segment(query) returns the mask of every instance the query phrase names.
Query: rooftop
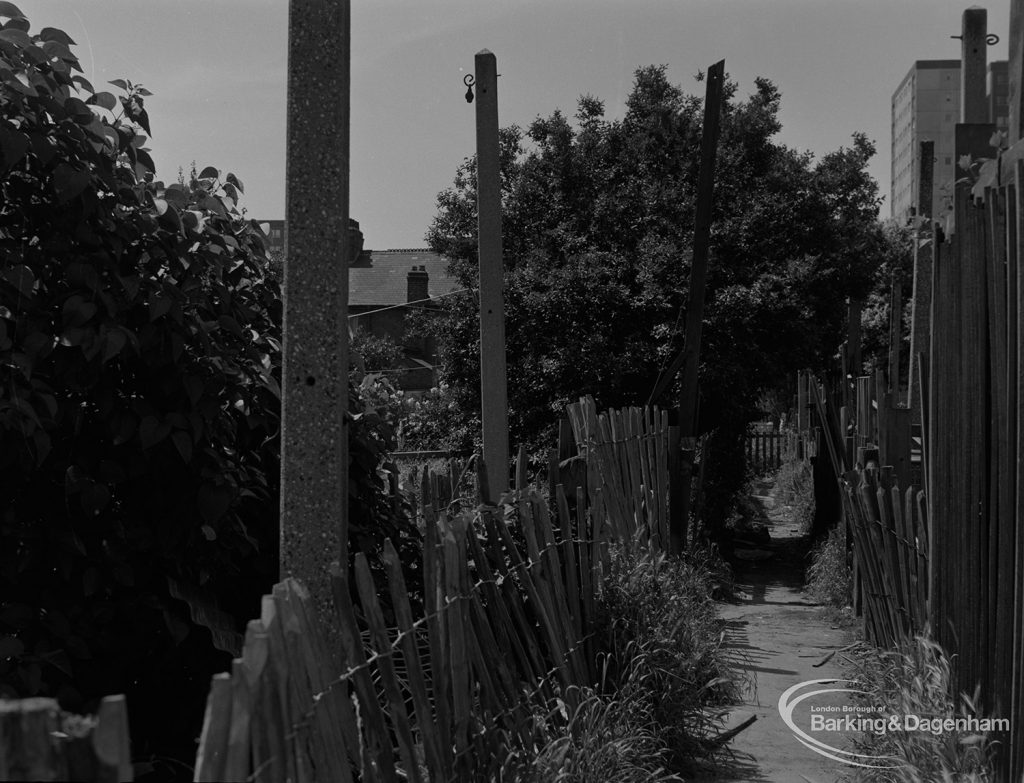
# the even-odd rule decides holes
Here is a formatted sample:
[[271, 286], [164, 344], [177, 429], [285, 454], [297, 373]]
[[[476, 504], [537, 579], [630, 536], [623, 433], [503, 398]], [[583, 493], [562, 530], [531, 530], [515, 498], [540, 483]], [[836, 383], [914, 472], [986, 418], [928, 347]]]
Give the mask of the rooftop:
[[428, 294], [433, 298], [449, 293], [456, 289], [457, 281], [447, 274], [448, 260], [442, 256], [427, 249], [389, 249], [363, 251], [356, 262], [349, 268], [349, 305], [357, 307], [380, 306], [403, 304], [407, 301], [408, 288], [407, 275], [414, 267], [424, 267], [428, 275]]

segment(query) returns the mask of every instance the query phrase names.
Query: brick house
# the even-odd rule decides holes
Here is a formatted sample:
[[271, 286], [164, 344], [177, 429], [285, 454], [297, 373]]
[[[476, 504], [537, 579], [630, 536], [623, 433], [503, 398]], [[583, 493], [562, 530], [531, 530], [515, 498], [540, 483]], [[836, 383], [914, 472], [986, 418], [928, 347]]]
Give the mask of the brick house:
[[[357, 221], [350, 219], [351, 256], [354, 260], [349, 267], [349, 326], [379, 337], [387, 336], [404, 348], [404, 371], [398, 377], [399, 386], [407, 391], [427, 390], [437, 382], [434, 367], [435, 348], [433, 341], [424, 336], [407, 333], [405, 317], [412, 309], [437, 308], [436, 298], [455, 290], [456, 282], [447, 272], [448, 261], [443, 256], [425, 249], [366, 250], [363, 246], [363, 236]], [[268, 220], [268, 250], [283, 255], [285, 220]]]

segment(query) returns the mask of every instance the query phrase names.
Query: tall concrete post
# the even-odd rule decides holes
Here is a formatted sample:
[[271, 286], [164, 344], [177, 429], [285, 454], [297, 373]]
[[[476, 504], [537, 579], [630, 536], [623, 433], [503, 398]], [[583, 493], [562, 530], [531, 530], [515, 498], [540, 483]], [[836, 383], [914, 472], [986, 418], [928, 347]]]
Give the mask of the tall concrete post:
[[348, 393], [348, 331], [347, 327], [350, 50], [350, 0], [291, 0], [289, 10], [285, 266], [284, 271], [284, 316], [280, 560], [281, 578], [294, 575], [306, 584], [327, 627], [334, 627], [329, 566], [335, 560], [347, 569], [347, 518], [348, 428], [345, 421]]
[[986, 94], [987, 34], [987, 9], [974, 7], [964, 10], [962, 17], [961, 53], [961, 123], [988, 123], [988, 108]]
[[485, 502], [494, 502], [509, 486], [509, 448], [503, 281], [502, 221], [500, 179], [496, 56], [486, 49], [476, 54], [475, 59], [478, 222], [481, 387], [483, 454], [486, 472]]

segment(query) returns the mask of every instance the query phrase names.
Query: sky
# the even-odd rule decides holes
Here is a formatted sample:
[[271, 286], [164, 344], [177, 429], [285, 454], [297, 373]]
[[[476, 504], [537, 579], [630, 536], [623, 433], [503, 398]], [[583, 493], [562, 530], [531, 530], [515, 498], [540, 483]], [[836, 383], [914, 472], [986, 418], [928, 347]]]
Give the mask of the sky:
[[[756, 76], [768, 77], [782, 90], [780, 143], [818, 156], [850, 144], [852, 133], [863, 130], [879, 149], [869, 169], [885, 195], [889, 190], [891, 94], [916, 59], [959, 59], [962, 4], [943, 0], [352, 0], [352, 49], [350, 215], [360, 222], [367, 249], [419, 248], [436, 210], [436, 195], [451, 184], [458, 165], [475, 151], [475, 108], [465, 102], [462, 76], [473, 71], [475, 53], [486, 48], [498, 57], [500, 124], [525, 126], [558, 108], [571, 117], [581, 94], [602, 98], [608, 119], [620, 118], [637, 67], [666, 64], [669, 79], [689, 92], [704, 95], [693, 75], [722, 58], [742, 97], [752, 93]], [[142, 84], [154, 94], [146, 103], [153, 133], [151, 147], [159, 178], [172, 182], [192, 162], [234, 172], [246, 186], [241, 204], [252, 218], [284, 218], [288, 2], [276, 0], [14, 0], [36, 31], [45, 25], [62, 29], [74, 39], [85, 76], [97, 87], [120, 77]], [[1002, 39], [989, 49], [989, 61], [1008, 57], [1009, 0], [988, 1], [988, 30]]]

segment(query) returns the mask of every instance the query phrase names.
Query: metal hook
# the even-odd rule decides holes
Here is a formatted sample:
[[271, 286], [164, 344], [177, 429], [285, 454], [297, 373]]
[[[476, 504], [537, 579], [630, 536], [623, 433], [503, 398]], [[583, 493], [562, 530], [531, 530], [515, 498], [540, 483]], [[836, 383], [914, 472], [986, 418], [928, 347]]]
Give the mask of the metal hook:
[[[993, 33], [988, 33], [986, 36], [986, 45], [992, 46], [998, 43], [1000, 39], [998, 35]], [[963, 35], [951, 35], [950, 38], [952, 39], [963, 40]]]
[[473, 86], [475, 83], [475, 76], [472, 74], [465, 74], [463, 81], [467, 88], [465, 95], [466, 103], [472, 103], [474, 99]]

